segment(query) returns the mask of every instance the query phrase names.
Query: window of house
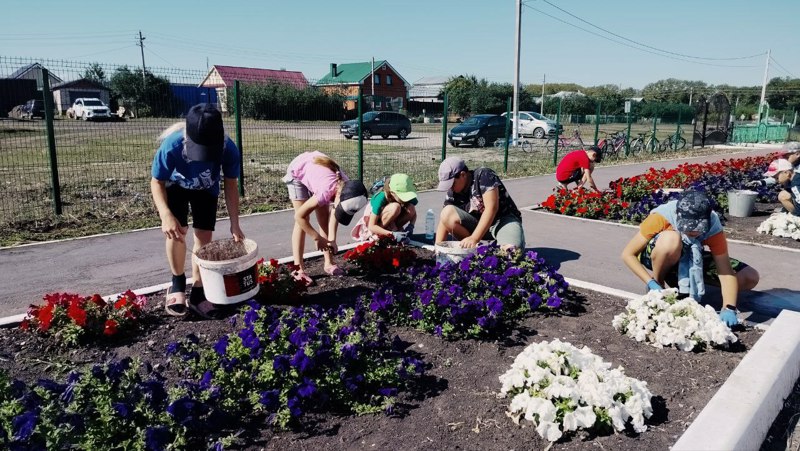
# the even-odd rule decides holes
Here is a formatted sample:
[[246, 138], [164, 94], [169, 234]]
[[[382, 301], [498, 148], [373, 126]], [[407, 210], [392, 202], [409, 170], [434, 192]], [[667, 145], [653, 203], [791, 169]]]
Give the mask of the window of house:
[[386, 77], [386, 85], [392, 85], [392, 76], [387, 74]]
[[374, 84], [380, 84], [380, 75], [378, 74], [374, 74], [373, 77]]

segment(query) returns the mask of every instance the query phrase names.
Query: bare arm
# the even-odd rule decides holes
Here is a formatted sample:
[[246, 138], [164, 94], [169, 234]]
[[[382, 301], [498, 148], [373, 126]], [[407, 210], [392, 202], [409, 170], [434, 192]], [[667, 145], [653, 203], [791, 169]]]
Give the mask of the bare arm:
[[172, 213], [168, 206], [166, 190], [166, 182], [151, 177], [150, 188], [154, 203], [158, 211], [162, 223], [161, 228], [167, 239], [174, 239], [183, 243], [188, 227], [182, 227], [177, 219]]
[[391, 236], [392, 232], [384, 228], [378, 224], [378, 216], [371, 212], [370, 216], [368, 226], [369, 231], [376, 235], [381, 236]]
[[[626, 266], [644, 283], [648, 283], [653, 277], [639, 260], [638, 256], [645, 248], [649, 240], [640, 233], [637, 233], [626, 245], [622, 252], [621, 257]], [[663, 281], [656, 281], [662, 285]]]
[[230, 231], [235, 241], [242, 241], [245, 237], [239, 225], [239, 204], [238, 183], [238, 179], [234, 178], [224, 178], [224, 193], [225, 201], [230, 223]]
[[594, 168], [593, 162], [588, 169], [583, 169], [583, 179], [582, 184], [587, 184], [588, 182], [589, 187], [595, 191], [601, 191], [597, 187], [592, 177], [592, 173]]
[[496, 188], [486, 191], [482, 196], [484, 206], [484, 210], [481, 214], [477, 226], [470, 236], [461, 240], [461, 246], [467, 248], [476, 247], [478, 243], [485, 235], [495, 220], [499, 207], [499, 190]]
[[736, 308], [738, 293], [738, 281], [730, 264], [730, 259], [727, 252], [719, 255], [714, 255], [713, 258], [716, 265], [722, 294], [723, 306], [730, 305]]
[[[295, 221], [303, 230], [303, 231], [315, 241], [318, 250], [321, 250], [329, 248], [328, 240], [314, 229], [310, 222], [310, 216], [319, 206], [318, 200], [314, 195], [307, 200], [298, 208], [295, 211]], [[332, 214], [331, 216], [333, 221], [335, 222]]]

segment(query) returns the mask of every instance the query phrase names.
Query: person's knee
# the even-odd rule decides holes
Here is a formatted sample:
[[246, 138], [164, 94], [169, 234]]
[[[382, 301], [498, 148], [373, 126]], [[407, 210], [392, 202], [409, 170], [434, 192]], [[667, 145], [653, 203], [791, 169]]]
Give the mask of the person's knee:
[[460, 224], [460, 219], [455, 206], [449, 205], [444, 207], [440, 215], [440, 223], [449, 229], [452, 229], [456, 224]]
[[211, 240], [213, 235], [213, 231], [209, 230], [198, 229], [194, 229], [194, 247], [198, 248], [203, 245], [208, 244]]
[[753, 268], [748, 266], [736, 274], [738, 285], [740, 291], [751, 290], [757, 285], [760, 279], [760, 275], [757, 270]]
[[653, 252], [655, 254], [659, 254], [665, 257], [679, 257], [682, 249], [682, 241], [679, 233], [672, 231], [665, 231], [660, 233], [655, 245]]
[[791, 200], [791, 195], [788, 191], [784, 190], [783, 190], [779, 192], [778, 196], [778, 200], [782, 202]]

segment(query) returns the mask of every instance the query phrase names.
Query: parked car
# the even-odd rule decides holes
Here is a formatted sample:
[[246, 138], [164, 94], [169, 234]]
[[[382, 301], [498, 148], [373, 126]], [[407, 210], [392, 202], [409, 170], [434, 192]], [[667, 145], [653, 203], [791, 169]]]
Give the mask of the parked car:
[[45, 109], [43, 100], [30, 99], [24, 104], [15, 106], [8, 114], [9, 117], [19, 119], [31, 119], [34, 117], [45, 118]]
[[[371, 111], [362, 115], [363, 126], [362, 139], [369, 139], [375, 135], [381, 136], [383, 139], [387, 139], [390, 135], [396, 136], [400, 139], [405, 139], [411, 132], [411, 122], [406, 116], [395, 112], [387, 112]], [[340, 124], [340, 132], [345, 138], [350, 139], [354, 136], [358, 136], [358, 119], [345, 121]]]
[[76, 119], [82, 119], [86, 121], [97, 119], [108, 119], [111, 117], [109, 107], [103, 103], [100, 99], [94, 98], [77, 98], [74, 102], [71, 108], [67, 109], [67, 116]]
[[[520, 123], [518, 133], [523, 136], [532, 136], [539, 139], [549, 136], [555, 136], [557, 123], [533, 111], [519, 111]], [[558, 131], [560, 135], [563, 131], [563, 126], [558, 124]], [[512, 125], [513, 123], [513, 112], [512, 114]], [[501, 115], [505, 117], [506, 113]]]
[[493, 144], [496, 139], [505, 137], [505, 126], [506, 121], [504, 117], [498, 115], [486, 114], [480, 114], [472, 116], [448, 132], [448, 140], [452, 146], [457, 147], [463, 144], [470, 144], [479, 147], [484, 147]]

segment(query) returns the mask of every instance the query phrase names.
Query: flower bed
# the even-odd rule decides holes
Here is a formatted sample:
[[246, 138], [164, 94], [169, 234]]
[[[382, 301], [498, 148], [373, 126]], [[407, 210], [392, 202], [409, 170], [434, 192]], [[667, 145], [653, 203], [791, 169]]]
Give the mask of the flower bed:
[[757, 229], [758, 233], [769, 234], [774, 236], [790, 238], [794, 240], [800, 240], [800, 218], [790, 213], [774, 213], [763, 222]]
[[[661, 190], [673, 188], [694, 189], [707, 192], [711, 198], [714, 209], [719, 213], [727, 212], [727, 191], [734, 189], [743, 189], [746, 182], [760, 179], [775, 155], [724, 160], [719, 162], [699, 164], [683, 164], [672, 170], [651, 168], [645, 173], [637, 176], [619, 179], [611, 182], [609, 188], [598, 194], [584, 189], [570, 190], [561, 189], [547, 198], [541, 205], [545, 210], [556, 213], [587, 218], [617, 220], [636, 223], [641, 222], [653, 208], [677, 197], [678, 193], [668, 193]], [[774, 202], [777, 198], [776, 190], [765, 187], [757, 188], [760, 202]]]
[[[214, 423], [213, 405], [199, 395], [216, 391], [201, 387], [205, 373], [195, 372], [187, 379], [182, 371], [183, 363], [166, 361], [165, 350], [168, 344], [193, 332], [202, 348], [212, 349], [223, 336], [229, 336], [229, 344], [245, 340], [238, 335], [245, 329], [243, 317], [236, 321], [186, 321], [164, 316], [153, 302], [146, 308], [141, 334], [134, 340], [70, 349], [55, 347], [44, 337], [15, 330], [0, 330], [0, 363], [10, 375], [31, 384], [48, 374], [62, 381], [67, 377], [58, 369], [92, 368], [92, 363], [135, 356], [143, 361], [142, 371], [157, 370], [169, 387], [184, 379], [190, 383], [173, 394], [179, 396], [159, 404], [172, 421], [216, 427], [226, 424], [225, 437], [233, 448], [260, 449], [352, 449], [357, 448], [394, 449], [399, 443], [408, 448], [516, 449], [523, 447], [542, 450], [549, 444], [532, 428], [519, 428], [504, 415], [509, 401], [496, 398], [499, 392], [498, 378], [528, 344], [557, 338], [593, 348], [594, 353], [615, 366], [622, 365], [629, 376], [648, 381], [653, 398], [654, 415], [646, 424], [657, 426], [638, 436], [623, 434], [574, 438], [558, 444], [559, 449], [667, 449], [687, 425], [683, 422], [702, 408], [744, 354], [723, 352], [699, 354], [634, 346], [610, 326], [611, 318], [624, 307], [625, 301], [588, 291], [572, 290], [563, 296], [560, 308], [547, 314], [526, 315], [481, 340], [446, 341], [431, 334], [403, 326], [389, 328], [387, 337], [398, 335], [391, 347], [426, 363], [425, 376], [397, 393], [392, 415], [319, 415], [313, 407], [301, 418], [298, 429], [277, 432], [263, 424], [268, 415], [223, 416], [235, 421]], [[309, 274], [317, 280], [302, 302], [356, 306], [360, 294], [378, 288], [375, 278], [325, 277], [320, 260], [308, 263]], [[759, 336], [757, 331], [740, 332], [741, 348], [749, 348]], [[124, 423], [120, 413], [109, 411], [110, 424], [115, 427]], [[163, 440], [161, 423], [152, 422], [151, 436]], [[204, 447], [183, 445], [177, 449], [196, 449]], [[217, 439], [200, 443], [213, 446]], [[194, 401], [186, 395], [196, 393]]]

